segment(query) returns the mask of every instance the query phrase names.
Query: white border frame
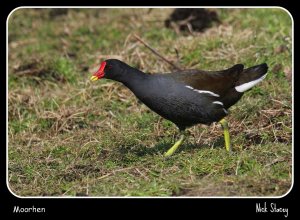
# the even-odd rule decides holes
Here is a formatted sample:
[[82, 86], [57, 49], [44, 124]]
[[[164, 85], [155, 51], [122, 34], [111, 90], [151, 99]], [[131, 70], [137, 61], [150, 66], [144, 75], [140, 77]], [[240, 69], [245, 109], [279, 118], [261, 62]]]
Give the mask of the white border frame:
[[[293, 17], [289, 11], [283, 7], [279, 6], [203, 6], [205, 7], [199, 6], [151, 6], [149, 7], [143, 6], [87, 6], [21, 6], [12, 10], [7, 17], [6, 22], [6, 87], [6, 134], [7, 138], [6, 145], [6, 184], [11, 194], [18, 198], [26, 199], [39, 198], [45, 199], [49, 198], [72, 199], [79, 199], [86, 198], [84, 199], [103, 198], [122, 198], [126, 199], [137, 198], [141, 199], [154, 198], [173, 198], [177, 199], [191, 198], [195, 199], [216, 198], [224, 198], [231, 199], [242, 198], [251, 199], [256, 198], [263, 199], [276, 198], [274, 199], [282, 198], [289, 194], [292, 189], [294, 185], [294, 95], [293, 97], [294, 91], [294, 21]], [[147, 196], [134, 196], [130, 197], [120, 196], [19, 196], [12, 191], [9, 186], [8, 175], [8, 25], [9, 17], [16, 11], [20, 9], [32, 9], [35, 8], [87, 8], [91, 9], [104, 8], [240, 8], [244, 9], [253, 8], [275, 8], [280, 9], [284, 11], [290, 16], [292, 23], [292, 183], [290, 189], [286, 193], [281, 196], [260, 196], [262, 197], [254, 196], [240, 196], [242, 197], [234, 196], [213, 196], [209, 197], [207, 196], [203, 197], [199, 196], [184, 196], [180, 197], [174, 196], [159, 196], [155, 197]]]

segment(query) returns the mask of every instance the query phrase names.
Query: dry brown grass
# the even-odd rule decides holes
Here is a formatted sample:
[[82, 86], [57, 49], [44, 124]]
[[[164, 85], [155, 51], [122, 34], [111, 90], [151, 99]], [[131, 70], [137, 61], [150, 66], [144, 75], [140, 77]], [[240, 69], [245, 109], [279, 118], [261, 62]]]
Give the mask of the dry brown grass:
[[[290, 78], [291, 64], [291, 46], [289, 20], [283, 11], [236, 10], [217, 10], [223, 23], [214, 26], [202, 33], [180, 34], [171, 29], [166, 29], [163, 22], [173, 9], [138, 9], [72, 10], [58, 15], [41, 10], [16, 11], [9, 23], [9, 83], [8, 104], [9, 126], [8, 132], [9, 144], [9, 186], [16, 194], [26, 196], [193, 196], [280, 196], [290, 188], [292, 177], [292, 103]], [[106, 80], [93, 84], [88, 81], [89, 75], [97, 69], [101, 60], [108, 58], [118, 58], [147, 72], [153, 73], [173, 71], [172, 67], [158, 58], [134, 38], [134, 33], [138, 35], [169, 60], [184, 68], [198, 68], [210, 70], [224, 69], [235, 63], [244, 63], [246, 67], [266, 61], [270, 67], [269, 75], [261, 84], [249, 92], [231, 109], [228, 118], [234, 151], [227, 155], [223, 148], [222, 128], [217, 123], [210, 126], [198, 125], [188, 129], [190, 134], [184, 145], [172, 158], [165, 160], [161, 154], [175, 141], [177, 130], [175, 126], [153, 113], [138, 101], [130, 91], [120, 84]], [[276, 64], [280, 64], [282, 68], [272, 70]], [[283, 44], [287, 49], [278, 49]], [[247, 25], [243, 22], [250, 22], [252, 26]]]

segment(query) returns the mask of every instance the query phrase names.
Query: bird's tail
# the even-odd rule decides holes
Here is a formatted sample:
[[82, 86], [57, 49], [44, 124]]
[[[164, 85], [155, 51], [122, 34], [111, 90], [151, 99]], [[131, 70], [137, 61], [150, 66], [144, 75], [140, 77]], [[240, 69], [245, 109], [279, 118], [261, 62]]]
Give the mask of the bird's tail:
[[240, 78], [236, 84], [235, 88], [236, 90], [237, 91], [242, 93], [250, 89], [265, 78], [267, 74], [268, 68], [267, 64], [265, 63], [245, 69], [241, 74]]

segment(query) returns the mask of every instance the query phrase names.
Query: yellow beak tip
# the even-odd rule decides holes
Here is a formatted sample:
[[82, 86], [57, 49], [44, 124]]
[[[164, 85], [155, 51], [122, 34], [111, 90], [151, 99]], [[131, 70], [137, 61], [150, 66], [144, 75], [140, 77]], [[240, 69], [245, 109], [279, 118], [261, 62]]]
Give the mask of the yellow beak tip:
[[95, 81], [99, 79], [97, 78], [99, 77], [93, 76], [89, 79], [92, 81]]

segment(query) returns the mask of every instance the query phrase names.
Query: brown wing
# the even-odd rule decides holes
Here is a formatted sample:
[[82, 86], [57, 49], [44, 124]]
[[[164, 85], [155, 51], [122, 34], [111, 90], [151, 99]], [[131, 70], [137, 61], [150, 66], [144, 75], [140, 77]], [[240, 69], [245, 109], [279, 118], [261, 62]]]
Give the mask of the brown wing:
[[235, 84], [238, 80], [240, 75], [243, 71], [244, 66], [241, 64], [237, 64], [230, 68], [225, 70], [219, 71], [213, 71], [191, 70], [187, 70], [173, 73], [172, 77], [177, 81], [181, 82], [198, 90], [205, 90], [213, 92], [220, 95], [220, 97], [224, 96], [231, 88], [234, 88]]

